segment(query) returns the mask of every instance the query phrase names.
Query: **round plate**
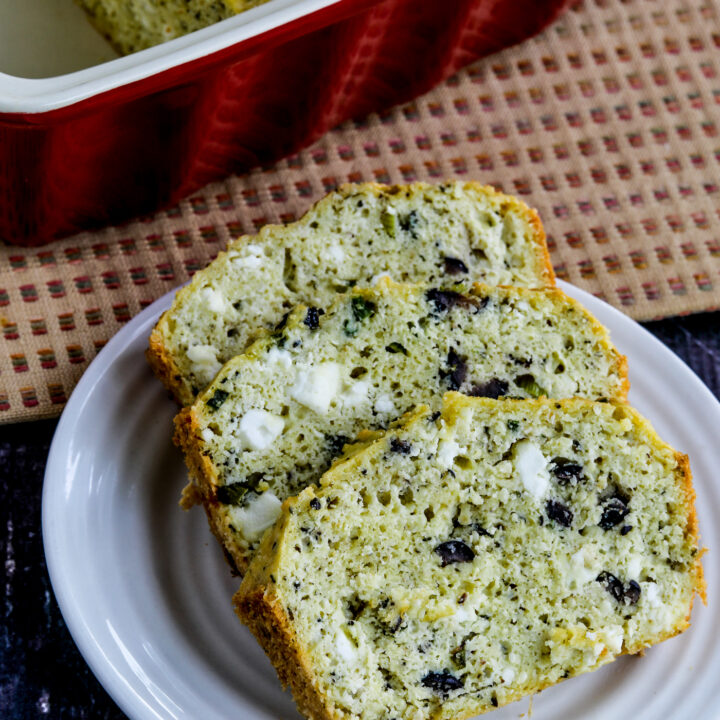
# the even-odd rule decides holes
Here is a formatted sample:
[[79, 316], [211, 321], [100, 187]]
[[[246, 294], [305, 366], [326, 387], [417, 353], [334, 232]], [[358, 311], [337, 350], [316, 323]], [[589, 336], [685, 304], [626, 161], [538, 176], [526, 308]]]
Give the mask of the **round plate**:
[[[60, 608], [74, 639], [94, 673], [123, 711], [135, 720], [156, 718], [276, 720], [299, 717], [289, 694], [282, 691], [270, 662], [231, 610], [231, 598], [240, 581], [232, 577], [200, 509], [184, 512], [177, 505], [187, 476], [180, 452], [171, 444], [172, 419], [178, 409], [149, 370], [143, 356], [150, 330], [174, 297], [170, 292], [138, 315], [113, 338], [91, 364], [72, 395], [57, 428], [47, 465], [43, 497], [43, 537], [50, 575]], [[647, 651], [644, 657], [624, 657], [598, 671], [549, 689], [534, 698], [532, 718], [630, 718], [634, 720], [664, 718], [716, 718], [720, 699], [720, 615], [718, 611], [718, 564], [705, 561], [710, 609], [696, 602], [689, 631]], [[695, 482], [700, 529], [705, 546], [720, 549], [720, 485], [715, 481], [720, 461], [716, 433], [720, 423], [720, 405], [688, 367], [643, 328], [609, 306], [577, 288], [562, 283], [563, 289], [583, 303], [611, 332], [614, 343], [629, 358], [632, 403], [649, 418], [663, 439], [690, 456]], [[527, 709], [527, 700], [493, 711], [492, 719], [516, 718]]]

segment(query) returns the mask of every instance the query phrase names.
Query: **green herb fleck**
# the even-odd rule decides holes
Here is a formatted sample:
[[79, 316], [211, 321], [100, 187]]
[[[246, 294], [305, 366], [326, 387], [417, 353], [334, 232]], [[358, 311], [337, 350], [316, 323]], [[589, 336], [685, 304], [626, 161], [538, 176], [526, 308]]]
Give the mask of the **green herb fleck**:
[[457, 668], [461, 668], [465, 667], [466, 663], [466, 654], [464, 644], [463, 644], [453, 649], [450, 654], [452, 662]]
[[407, 356], [408, 352], [404, 346], [398, 342], [394, 341], [385, 347], [386, 351], [393, 353], [401, 353]]
[[537, 383], [533, 375], [529, 374], [524, 374], [515, 378], [515, 384], [527, 393], [531, 397], [539, 397], [543, 395], [547, 396], [547, 391]]
[[507, 420], [507, 426], [510, 431], [515, 432], [519, 429], [519, 421], [510, 419], [512, 420]]
[[210, 407], [214, 411], [219, 409], [229, 395], [228, 392], [221, 389], [216, 389], [212, 397], [206, 401], [206, 405]]
[[361, 297], [352, 297], [351, 304], [352, 317], [346, 320], [343, 325], [344, 331], [349, 337], [353, 337], [357, 334], [359, 327], [359, 323], [372, 316], [376, 313], [376, 304]]
[[376, 304], [361, 297], [353, 297], [351, 301], [352, 311], [356, 320], [361, 321], [373, 316], [376, 312]]
[[383, 210], [380, 215], [380, 220], [382, 225], [386, 232], [390, 237], [395, 238], [397, 231], [397, 220], [396, 215], [385, 210]]
[[240, 505], [244, 497], [250, 489], [245, 483], [237, 482], [228, 485], [222, 486], [216, 488], [216, 494], [217, 500], [223, 504], [230, 505]]

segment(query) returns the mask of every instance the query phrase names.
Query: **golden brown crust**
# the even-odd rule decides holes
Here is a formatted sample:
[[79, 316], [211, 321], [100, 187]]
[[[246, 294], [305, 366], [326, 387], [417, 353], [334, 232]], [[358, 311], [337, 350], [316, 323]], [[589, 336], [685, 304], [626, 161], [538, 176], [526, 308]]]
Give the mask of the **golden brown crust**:
[[163, 340], [161, 329], [165, 322], [168, 310], [161, 316], [150, 335], [148, 347], [145, 354], [148, 362], [153, 372], [181, 406], [188, 405], [193, 402], [194, 396], [186, 381], [184, 381], [180, 371], [172, 355], [169, 351]]
[[[682, 475], [681, 482], [684, 489], [688, 511], [688, 533], [693, 539], [696, 546], [700, 547], [699, 533], [696, 506], [696, 495], [692, 480], [692, 474], [688, 455], [676, 452], [676, 458], [678, 465], [678, 473]], [[695, 572], [697, 592], [704, 604], [707, 605], [707, 585], [704, 576], [704, 572], [701, 560], [704, 550], [700, 550], [697, 555], [695, 565]], [[692, 603], [687, 616], [688, 624], [692, 608]]]
[[[238, 552], [230, 552], [228, 548], [236, 549], [236, 544], [233, 538], [226, 536], [226, 530], [220, 521], [221, 514], [213, 510], [219, 503], [216, 496], [217, 474], [211, 460], [200, 452], [195, 437], [198, 425], [193, 408], [189, 407], [182, 410], [174, 419], [175, 429], [173, 441], [183, 452], [194, 489], [193, 498], [196, 504], [199, 500], [204, 508], [211, 531], [220, 544], [233, 571], [241, 575], [247, 570], [248, 562], [247, 558]], [[183, 499], [189, 492], [183, 490]]]
[[347, 715], [326, 710], [322, 697], [315, 689], [314, 677], [310, 669], [309, 660], [298, 643], [291, 624], [281, 606], [270, 597], [266, 587], [258, 587], [249, 594], [245, 594], [240, 591], [235, 595], [234, 602], [235, 611], [242, 622], [246, 624], [273, 663], [283, 687], [290, 687], [299, 710], [305, 716], [314, 720], [340, 720]]

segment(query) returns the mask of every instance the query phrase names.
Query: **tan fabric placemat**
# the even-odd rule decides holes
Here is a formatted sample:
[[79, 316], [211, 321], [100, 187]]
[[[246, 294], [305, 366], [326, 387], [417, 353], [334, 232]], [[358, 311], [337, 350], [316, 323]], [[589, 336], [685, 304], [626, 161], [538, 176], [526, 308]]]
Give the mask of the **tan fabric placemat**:
[[107, 340], [138, 311], [206, 265], [229, 240], [267, 223], [295, 219], [313, 202], [340, 183], [351, 181], [403, 182], [452, 178], [477, 179], [518, 195], [541, 211], [557, 275], [612, 303], [637, 320], [720, 308], [720, 12], [713, 1], [590, 0], [573, 8], [541, 36], [474, 64], [411, 104], [333, 130], [308, 149], [272, 167], [209, 186], [171, 210], [123, 226], [80, 235], [39, 249], [0, 247], [0, 423], [58, 415], [84, 369]]

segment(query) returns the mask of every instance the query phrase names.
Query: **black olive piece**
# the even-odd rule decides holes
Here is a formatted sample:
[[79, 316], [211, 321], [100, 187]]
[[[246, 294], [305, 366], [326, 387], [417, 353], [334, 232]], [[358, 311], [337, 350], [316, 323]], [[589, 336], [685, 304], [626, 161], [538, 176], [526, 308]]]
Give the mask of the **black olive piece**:
[[560, 484], [567, 484], [571, 482], [576, 482], [584, 479], [584, 474], [582, 466], [564, 457], [554, 457], [551, 462], [551, 471], [555, 476]]
[[624, 525], [621, 529], [621, 535], [625, 535], [631, 531], [633, 526], [629, 525]]
[[319, 499], [317, 498], [312, 498], [309, 504], [312, 509], [317, 510], [321, 509], [321, 504]]
[[457, 306], [467, 310], [474, 309], [477, 313], [486, 306], [488, 302], [488, 298], [477, 298], [470, 296], [466, 296], [454, 291], [447, 291], [434, 288], [426, 291], [425, 296], [427, 301], [433, 305], [435, 314], [445, 313], [454, 307]]
[[336, 435], [326, 435], [325, 438], [328, 449], [332, 456], [334, 457], [340, 454], [345, 446], [350, 440], [350, 438], [341, 434]]
[[606, 531], [615, 527], [621, 522], [630, 511], [626, 504], [618, 496], [612, 496], [604, 503], [602, 514], [599, 525], [602, 529]]
[[444, 267], [445, 273], [451, 275], [464, 274], [468, 274], [468, 269], [464, 262], [457, 258], [446, 256], [444, 259]]
[[623, 602], [624, 596], [624, 590], [623, 583], [616, 577], [607, 571], [603, 571], [597, 576], [596, 581], [601, 583], [617, 602]]
[[308, 307], [306, 315], [304, 321], [303, 321], [306, 326], [311, 329], [317, 329], [319, 325], [319, 320], [320, 316], [325, 314], [325, 310], [315, 307]]
[[441, 558], [442, 567], [452, 564], [466, 562], [472, 562], [475, 556], [474, 550], [463, 542], [458, 540], [450, 540], [440, 544], [434, 548], [434, 552]]
[[641, 588], [639, 584], [634, 580], [630, 580], [627, 586], [624, 591], [624, 601], [626, 605], [635, 605], [639, 600], [641, 593]]
[[548, 500], [546, 503], [546, 512], [547, 514], [548, 518], [565, 527], [569, 527], [571, 524], [574, 516], [572, 511], [564, 504], [558, 501], [552, 500]]
[[221, 389], [216, 389], [213, 396], [206, 401], [206, 405], [213, 410], [218, 410], [225, 401], [229, 395], [228, 392]]
[[429, 672], [423, 677], [422, 684], [440, 695], [446, 696], [452, 691], [462, 688], [464, 684], [462, 680], [452, 675], [446, 669], [442, 672]]
[[390, 443], [390, 447], [391, 451], [397, 453], [406, 455], [410, 453], [412, 449], [412, 444], [408, 441], [397, 438], [392, 438]]
[[458, 304], [462, 296], [461, 294], [453, 291], [444, 291], [437, 289], [431, 289], [426, 292], [426, 299], [434, 305], [434, 309], [436, 313], [444, 313], [448, 311], [457, 304]]
[[496, 399], [507, 394], [509, 386], [507, 381], [497, 378], [493, 378], [485, 383], [475, 384], [468, 390], [468, 395], [475, 397], [485, 397], [493, 399]]
[[451, 348], [448, 354], [447, 359], [448, 368], [440, 371], [440, 377], [447, 383], [449, 390], [459, 390], [467, 376], [467, 365], [465, 361], [465, 357], [459, 355], [455, 349]]
[[274, 329], [274, 330], [278, 331], [284, 329], [287, 323], [288, 318], [290, 313], [290, 310], [283, 315], [281, 319], [276, 325]]
[[410, 233], [413, 239], [417, 239], [417, 227], [419, 223], [419, 216], [416, 210], [412, 210], [406, 215], [398, 215], [398, 221], [401, 229], [405, 232]]

